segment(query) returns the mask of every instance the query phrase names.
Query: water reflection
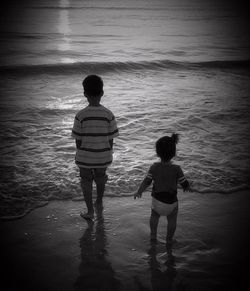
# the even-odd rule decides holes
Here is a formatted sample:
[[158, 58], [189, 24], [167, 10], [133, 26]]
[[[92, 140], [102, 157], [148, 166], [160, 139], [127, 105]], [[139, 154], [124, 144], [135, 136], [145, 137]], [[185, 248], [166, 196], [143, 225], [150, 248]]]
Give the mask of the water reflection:
[[[70, 41], [70, 37], [71, 32], [69, 20], [69, 13], [68, 8], [70, 7], [70, 3], [69, 0], [61, 0], [60, 3], [59, 18], [58, 27], [58, 31], [62, 36], [62, 40], [59, 42], [58, 47], [59, 51], [65, 52], [67, 53], [70, 49], [71, 48]], [[71, 58], [65, 56], [60, 60], [63, 62], [73, 62], [75, 61]]]
[[79, 268], [79, 276], [76, 281], [74, 287], [75, 291], [91, 290], [93, 291], [97, 290], [99, 291], [104, 290], [115, 291], [119, 289], [119, 281], [115, 277], [115, 273], [113, 269], [111, 264], [108, 259], [107, 244], [107, 237], [106, 237], [104, 220], [102, 212], [102, 208], [97, 211], [97, 220], [96, 224], [93, 222], [89, 222], [88, 226], [80, 240], [81, 254], [81, 262]]
[[173, 284], [177, 273], [175, 266], [175, 256], [173, 255], [171, 247], [167, 247], [167, 257], [163, 267], [161, 262], [158, 261], [157, 256], [157, 246], [155, 243], [151, 243], [151, 244], [150, 248], [148, 252], [149, 256], [149, 261], [148, 261], [150, 269], [151, 274], [151, 278], [152, 290], [155, 291], [161, 291], [165, 290], [169, 291], [174, 290]]

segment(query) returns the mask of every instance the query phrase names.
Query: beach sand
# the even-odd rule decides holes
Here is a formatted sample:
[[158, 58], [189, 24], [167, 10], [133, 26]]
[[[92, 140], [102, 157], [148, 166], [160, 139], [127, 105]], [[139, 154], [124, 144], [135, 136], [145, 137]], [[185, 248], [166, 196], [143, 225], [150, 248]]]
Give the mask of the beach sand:
[[78, 215], [85, 207], [84, 201], [53, 201], [46, 206], [35, 210], [23, 218], [15, 221], [5, 221], [0, 223], [1, 237], [1, 283], [0, 287], [1, 291], [26, 290], [62, 291], [79, 290], [188, 290], [246, 290], [244, 286], [248, 284], [249, 264], [249, 239], [248, 235], [250, 222], [250, 191], [242, 191], [228, 195], [212, 194], [182, 193], [180, 190], [178, 223], [175, 237], [177, 241], [170, 250], [165, 248], [166, 219], [161, 218], [158, 233], [158, 244], [151, 244], [149, 238], [150, 194], [145, 192], [141, 199], [135, 201], [132, 197], [114, 198], [106, 197], [104, 201], [104, 209], [98, 213], [93, 223], [88, 223]]

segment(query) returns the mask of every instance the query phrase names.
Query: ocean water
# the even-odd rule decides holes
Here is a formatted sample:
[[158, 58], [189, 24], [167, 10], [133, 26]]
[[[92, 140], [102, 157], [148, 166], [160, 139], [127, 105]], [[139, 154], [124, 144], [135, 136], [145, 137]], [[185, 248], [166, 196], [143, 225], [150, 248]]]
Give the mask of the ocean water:
[[247, 17], [242, 6], [237, 7], [230, 3], [214, 1], [133, 0], [119, 1], [101, 1], [60, 0], [54, 1], [9, 1], [1, 11], [1, 25], [0, 30], [1, 42], [0, 69], [1, 74], [0, 123], [1, 153], [0, 170], [0, 194], [1, 201], [0, 214], [2, 218], [22, 216], [35, 207], [43, 205], [54, 199], [78, 199], [82, 197], [79, 181], [78, 170], [74, 163], [75, 145], [70, 136], [75, 114], [87, 104], [82, 92], [81, 80], [88, 74], [99, 74], [104, 80], [104, 96], [101, 103], [112, 110], [117, 118], [120, 135], [115, 141], [114, 152], [114, 162], [108, 171], [109, 179], [106, 190], [106, 196], [132, 196], [152, 162], [157, 160], [154, 149], [155, 142], [159, 137], [177, 132], [180, 136], [175, 162], [181, 165], [196, 192], [208, 194], [212, 192], [232, 193], [249, 187], [250, 154], [249, 150], [250, 132], [249, 123], [250, 119], [249, 28]]

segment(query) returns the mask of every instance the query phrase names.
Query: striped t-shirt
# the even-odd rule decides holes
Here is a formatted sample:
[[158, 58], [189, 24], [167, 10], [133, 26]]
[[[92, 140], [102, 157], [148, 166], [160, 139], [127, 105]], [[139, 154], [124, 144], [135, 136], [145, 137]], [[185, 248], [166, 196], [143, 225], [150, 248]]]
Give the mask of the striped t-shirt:
[[116, 122], [115, 117], [112, 112], [108, 109], [101, 105], [99, 106], [88, 106], [77, 113], [75, 117], [74, 124], [72, 131], [72, 137], [76, 139], [81, 141], [81, 145], [76, 151], [76, 155], [75, 159], [76, 163], [79, 167], [88, 168], [101, 168], [106, 167], [112, 163], [112, 150], [110, 146], [109, 140], [113, 139], [119, 135]]

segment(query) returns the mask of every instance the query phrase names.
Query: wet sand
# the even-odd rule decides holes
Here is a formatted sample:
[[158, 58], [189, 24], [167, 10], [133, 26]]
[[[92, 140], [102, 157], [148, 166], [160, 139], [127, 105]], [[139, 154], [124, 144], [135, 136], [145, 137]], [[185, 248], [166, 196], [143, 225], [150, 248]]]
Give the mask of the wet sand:
[[161, 218], [159, 227], [157, 244], [150, 244], [149, 236], [150, 195], [146, 192], [141, 200], [135, 200], [131, 197], [124, 198], [104, 198], [104, 211], [99, 211], [94, 222], [88, 223], [78, 215], [85, 208], [84, 201], [55, 201], [46, 206], [35, 210], [23, 218], [15, 221], [5, 221], [0, 223], [1, 239], [1, 278], [0, 289], [4, 291], [27, 290], [67, 291], [92, 290], [186, 290], [206, 291], [211, 290], [245, 290], [245, 284], [248, 280], [249, 268], [249, 258], [250, 192], [246, 190], [228, 195], [215, 194], [179, 193], [179, 210], [177, 231], [175, 237], [177, 241], [172, 248], [167, 250], [165, 246], [166, 220]]

